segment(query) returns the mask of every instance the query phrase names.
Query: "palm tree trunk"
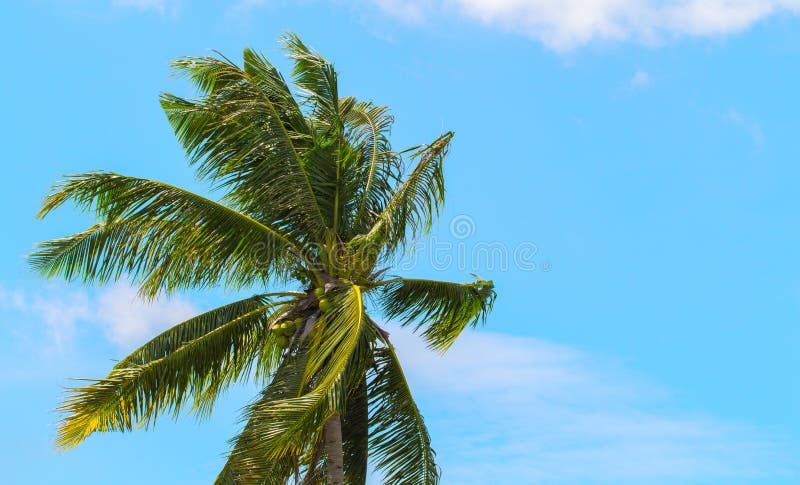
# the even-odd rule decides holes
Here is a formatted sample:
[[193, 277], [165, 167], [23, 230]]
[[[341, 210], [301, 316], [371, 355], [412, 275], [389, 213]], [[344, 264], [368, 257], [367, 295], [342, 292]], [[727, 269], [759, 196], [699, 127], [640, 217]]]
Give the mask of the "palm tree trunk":
[[327, 485], [344, 485], [343, 460], [342, 434], [341, 425], [341, 419], [339, 414], [335, 414], [328, 419], [324, 426], [324, 435], [325, 447], [327, 455], [326, 463], [327, 467]]

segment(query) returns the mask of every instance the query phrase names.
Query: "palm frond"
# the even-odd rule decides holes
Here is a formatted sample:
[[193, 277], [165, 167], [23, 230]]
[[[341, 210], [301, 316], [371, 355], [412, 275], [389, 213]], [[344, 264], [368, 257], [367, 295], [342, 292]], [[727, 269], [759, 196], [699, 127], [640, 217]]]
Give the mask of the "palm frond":
[[[89, 385], [68, 390], [68, 396], [58, 410], [64, 417], [59, 424], [57, 446], [67, 449], [74, 447], [94, 432], [127, 431], [148, 426], [156, 421], [158, 414], [169, 412], [176, 418], [187, 402], [193, 402], [193, 408], [208, 413], [220, 390], [248, 373], [255, 352], [254, 345], [277, 345], [266, 330], [272, 317], [280, 313], [271, 309], [285, 302], [275, 302], [258, 307], [241, 315], [178, 347], [166, 356], [138, 365], [133, 364], [127, 367], [115, 367], [106, 378], [91, 381]], [[141, 358], [137, 352], [126, 360], [132, 363]]]
[[366, 102], [357, 102], [348, 113], [345, 124], [349, 131], [348, 139], [361, 155], [353, 177], [358, 181], [360, 191], [356, 194], [357, 206], [352, 217], [355, 235], [370, 228], [365, 225], [386, 207], [391, 196], [392, 190], [400, 175], [400, 157], [392, 151], [388, 136], [393, 120], [386, 106], [379, 106]]
[[292, 483], [291, 479], [296, 469], [293, 456], [287, 455], [281, 459], [263, 463], [259, 467], [262, 471], [257, 478], [253, 478], [248, 472], [240, 472], [233, 468], [231, 463], [227, 462], [215, 479], [214, 485], [286, 485]]
[[[168, 356], [187, 343], [193, 341], [226, 324], [253, 311], [257, 311], [270, 304], [272, 294], [259, 294], [221, 306], [198, 315], [171, 327], [138, 348], [116, 364], [115, 369], [139, 366]], [[280, 296], [286, 295], [281, 292]]]
[[398, 359], [391, 345], [387, 342], [387, 347], [380, 348], [375, 351], [375, 375], [371, 378], [368, 390], [370, 414], [369, 421], [371, 431], [369, 446], [376, 468], [382, 472], [384, 485], [403, 485], [407, 484], [434, 485], [439, 482], [439, 473], [435, 460], [435, 452], [431, 447], [429, 434], [421, 414], [412, 396]]
[[345, 481], [349, 485], [366, 485], [368, 462], [368, 455], [369, 419], [367, 393], [366, 374], [363, 379], [354, 387], [349, 395], [345, 406], [346, 411], [342, 417], [342, 425]]
[[252, 429], [247, 429], [239, 436], [250, 444], [253, 451], [267, 458], [277, 458], [290, 453], [299, 453], [309, 436], [319, 433], [327, 418], [343, 409], [347, 366], [364, 335], [365, 319], [361, 289], [354, 285], [340, 291], [331, 301], [333, 308], [322, 318], [315, 322], [316, 334], [302, 351], [307, 354], [307, 362], [303, 371], [302, 394], [277, 400], [262, 399], [249, 409], [250, 418], [255, 423]]
[[[303, 388], [303, 377], [306, 360], [306, 353], [288, 354], [282, 361], [269, 384], [262, 392], [258, 400], [247, 407], [245, 412], [246, 424], [240, 433], [231, 441], [233, 446], [228, 456], [227, 462], [217, 478], [216, 485], [244, 485], [248, 484], [269, 485], [284, 485], [289, 477], [300, 465], [304, 454], [302, 448], [277, 456], [270, 456], [262, 451], [258, 443], [250, 442], [256, 431], [263, 424], [259, 423], [261, 416], [253, 411], [269, 403], [302, 395]], [[310, 439], [308, 443], [314, 443], [317, 439]]]
[[360, 244], [366, 242], [373, 246], [380, 246], [390, 255], [398, 248], [409, 242], [408, 239], [421, 236], [429, 231], [444, 202], [444, 184], [442, 164], [454, 133], [448, 132], [430, 144], [416, 151], [410, 158], [419, 160], [417, 164], [403, 183], [394, 191], [385, 208], [376, 218], [368, 233], [356, 242]]
[[377, 287], [382, 289], [380, 302], [387, 317], [391, 319], [398, 318], [403, 325], [415, 324], [415, 332], [424, 327], [422, 334], [432, 348], [444, 351], [450, 346], [467, 326], [474, 326], [483, 321], [491, 310], [496, 296], [492, 282], [483, 280], [462, 284], [432, 280], [399, 278], [386, 281]]
[[303, 478], [299, 485], [314, 485], [327, 483], [327, 468], [326, 464], [327, 456], [324, 440], [324, 433], [320, 433], [316, 441], [312, 443], [310, 449], [304, 457], [304, 461], [307, 465], [303, 471]]
[[294, 265], [297, 243], [278, 230], [214, 201], [164, 183], [105, 172], [92, 172], [68, 177], [45, 200], [38, 217], [43, 217], [70, 199], [79, 207], [96, 215], [102, 222], [81, 233], [41, 243], [29, 257], [32, 267], [46, 277], [61, 276], [69, 280], [79, 279], [85, 282], [104, 282], [126, 276], [138, 283], [142, 294], [149, 297], [183, 288], [212, 286], [221, 283], [236, 288], [267, 282], [271, 276], [284, 280]]
[[283, 229], [298, 238], [323, 234], [326, 224], [319, 200], [314, 194], [314, 186], [321, 181], [311, 179], [307, 170], [305, 152], [311, 145], [311, 132], [306, 120], [282, 77], [264, 57], [250, 50], [244, 52], [244, 70], [228, 60], [212, 57], [186, 58], [174, 63], [175, 69], [196, 83], [205, 95], [199, 100], [190, 100], [168, 94], [162, 94], [162, 106], [177, 136], [202, 178], [208, 179], [227, 191], [226, 199], [235, 207]]
[[341, 132], [342, 114], [340, 110], [338, 88], [338, 76], [333, 65], [329, 62], [319, 53], [310, 48], [296, 35], [292, 33], [286, 33], [280, 40], [283, 47], [288, 53], [288, 57], [294, 61], [293, 75], [295, 83], [301, 90], [301, 94], [312, 110], [312, 117], [319, 123], [324, 125], [326, 129]]
[[[315, 192], [328, 217], [333, 233], [338, 234], [345, 228], [346, 222], [347, 206], [353, 199], [351, 192], [353, 188], [351, 180], [347, 175], [354, 155], [350, 145], [350, 141], [345, 138], [344, 119], [355, 103], [354, 98], [340, 98], [338, 92], [338, 76], [333, 65], [320, 54], [307, 46], [295, 34], [289, 33], [281, 37], [281, 43], [289, 58], [294, 61], [293, 76], [295, 84], [299, 88], [303, 103], [310, 111], [310, 123], [313, 128], [314, 138], [315, 156], [309, 158], [306, 166], [313, 179], [324, 183], [315, 186]], [[318, 147], [325, 147], [321, 152]]]

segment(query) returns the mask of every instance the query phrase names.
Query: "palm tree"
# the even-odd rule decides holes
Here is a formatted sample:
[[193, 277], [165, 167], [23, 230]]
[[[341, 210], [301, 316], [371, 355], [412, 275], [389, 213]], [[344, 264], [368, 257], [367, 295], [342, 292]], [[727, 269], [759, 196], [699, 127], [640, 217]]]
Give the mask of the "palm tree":
[[[284, 484], [289, 483], [365, 484], [368, 458], [387, 484], [433, 484], [440, 477], [427, 428], [413, 399], [388, 333], [366, 312], [366, 299], [386, 317], [417, 330], [433, 350], [445, 351], [465, 327], [482, 323], [496, 298], [491, 281], [477, 280], [464, 284], [384, 276], [392, 260], [402, 254], [409, 242], [427, 233], [442, 207], [444, 196], [442, 163], [453, 134], [448, 132], [429, 144], [393, 152], [388, 137], [393, 120], [386, 107], [339, 95], [335, 67], [291, 33], [281, 43], [292, 61], [295, 95], [274, 66], [259, 53], [245, 49], [242, 68], [222, 56], [184, 58], [172, 63], [177, 72], [192, 81], [198, 92], [197, 100], [164, 94], [160, 101], [198, 176], [226, 195], [216, 201], [161, 182], [100, 171], [68, 176], [45, 199], [39, 218], [68, 201], [96, 216], [98, 223], [83, 232], [38, 244], [29, 260], [41, 275], [98, 284], [128, 277], [147, 299], [194, 287], [261, 288], [264, 292], [209, 311], [171, 327], [117, 363], [106, 377], [67, 391], [56, 441], [64, 450], [76, 446], [94, 432], [127, 431], [154, 425], [159, 414], [177, 416], [185, 409], [207, 417], [219, 395], [234, 383], [250, 379], [264, 388], [246, 409], [243, 429], [232, 441], [229, 457], [216, 483]], [[298, 291], [266, 291], [284, 284]]]

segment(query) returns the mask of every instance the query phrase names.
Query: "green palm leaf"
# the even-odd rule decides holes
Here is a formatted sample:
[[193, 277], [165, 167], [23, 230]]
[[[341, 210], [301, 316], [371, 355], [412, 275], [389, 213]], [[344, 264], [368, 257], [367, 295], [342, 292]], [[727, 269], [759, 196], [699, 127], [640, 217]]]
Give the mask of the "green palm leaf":
[[[243, 429], [232, 442], [233, 446], [223, 469], [217, 478], [216, 485], [251, 484], [268, 485], [285, 483], [300, 464], [300, 459], [303, 454], [301, 450], [295, 450], [277, 457], [264, 453], [258, 442], [254, 443], [250, 441], [265, 424], [258, 421], [263, 417], [254, 411], [269, 403], [292, 398], [301, 395], [303, 390], [303, 377], [307, 356], [304, 352], [288, 356], [283, 360], [269, 384], [262, 392], [259, 400], [249, 406], [245, 414], [247, 420]], [[313, 436], [308, 442], [315, 443], [317, 439]]]
[[43, 275], [103, 283], [126, 275], [139, 284], [144, 295], [149, 296], [184, 288], [211, 286], [220, 282], [238, 288], [268, 281], [270, 277], [285, 278], [293, 264], [288, 249], [298, 249], [298, 244], [281, 232], [221, 204], [164, 183], [105, 172], [93, 172], [67, 177], [45, 201], [38, 217], [43, 217], [70, 199], [82, 209], [95, 213], [103, 222], [84, 232], [39, 244], [30, 258], [31, 265]]
[[310, 129], [281, 76], [264, 57], [246, 49], [244, 56], [245, 68], [241, 69], [228, 60], [211, 57], [185, 58], [172, 64], [177, 71], [192, 80], [204, 94], [203, 98], [192, 101], [168, 94], [162, 95], [162, 105], [175, 132], [193, 162], [198, 165], [198, 174], [229, 192], [225, 198], [236, 207], [280, 227], [296, 237], [322, 234], [327, 226], [320, 203], [326, 203], [314, 196], [314, 186], [322, 181], [312, 180], [306, 167], [305, 154], [311, 145]]
[[356, 198], [359, 202], [354, 218], [356, 231], [363, 231], [367, 229], [366, 224], [382, 211], [388, 204], [392, 191], [401, 170], [399, 156], [392, 151], [388, 138], [388, 133], [394, 120], [385, 106], [377, 106], [371, 103], [357, 102], [348, 113], [345, 124], [351, 131], [348, 136], [362, 156], [354, 178], [360, 185], [360, 192]]
[[305, 45], [298, 36], [292, 33], [288, 33], [281, 37], [282, 46], [288, 52], [288, 57], [294, 61], [293, 75], [296, 85], [300, 88], [305, 104], [311, 107], [313, 119], [322, 124], [329, 130], [341, 130], [342, 116], [338, 91], [338, 76], [333, 65], [326, 60], [322, 55]]
[[[262, 345], [275, 345], [267, 340], [254, 337], [266, 328], [275, 312], [270, 310], [283, 301], [261, 306], [240, 315], [181, 345], [165, 356], [142, 364], [133, 364], [137, 360], [141, 360], [142, 348], [125, 360], [131, 364], [124, 367], [118, 365], [104, 378], [84, 387], [68, 389], [69, 395], [59, 410], [65, 417], [60, 421], [57, 443], [62, 448], [73, 448], [95, 431], [126, 431], [149, 426], [161, 413], [170, 412], [176, 417], [187, 401], [192, 401], [194, 408], [209, 408], [222, 389], [248, 372], [254, 353], [253, 345], [258, 342]], [[194, 319], [194, 325], [202, 325], [202, 319]]]
[[361, 383], [356, 386], [349, 395], [345, 406], [346, 410], [342, 421], [343, 433], [344, 471], [346, 482], [350, 485], [362, 485], [366, 484], [369, 449], [369, 405], [367, 395], [366, 373]]
[[376, 218], [368, 233], [362, 238], [357, 238], [357, 242], [367, 241], [369, 245], [382, 247], [390, 255], [399, 247], [403, 246], [408, 240], [424, 235], [429, 231], [444, 202], [444, 181], [442, 164], [454, 133], [449, 132], [440, 137], [432, 143], [414, 152], [410, 158], [419, 160], [415, 167], [406, 179], [392, 194], [385, 208]]
[[116, 364], [114, 368], [125, 368], [143, 365], [168, 356], [187, 343], [202, 337], [222, 326], [236, 319], [255, 311], [259, 311], [270, 304], [270, 294], [259, 294], [231, 303], [203, 313], [171, 327], [137, 349]]
[[483, 280], [462, 284], [422, 279], [413, 279], [397, 278], [383, 283], [378, 287], [383, 290], [380, 299], [387, 318], [400, 318], [403, 325], [415, 324], [415, 331], [424, 328], [422, 335], [433, 349], [446, 350], [467, 326], [475, 326], [484, 320], [492, 307], [496, 296], [492, 282]]
[[407, 484], [434, 485], [439, 482], [439, 472], [435, 462], [435, 454], [430, 445], [430, 437], [421, 414], [414, 401], [399, 362], [393, 348], [389, 345], [375, 351], [376, 370], [368, 389], [370, 412], [370, 449], [375, 457], [377, 469], [383, 472], [383, 484], [388, 485], [403, 485]]

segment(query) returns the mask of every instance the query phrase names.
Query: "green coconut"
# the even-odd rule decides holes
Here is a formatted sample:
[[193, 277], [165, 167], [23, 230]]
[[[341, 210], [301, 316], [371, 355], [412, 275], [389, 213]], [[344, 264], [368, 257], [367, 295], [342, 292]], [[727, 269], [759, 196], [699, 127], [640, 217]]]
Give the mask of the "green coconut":
[[319, 307], [322, 312], [327, 312], [330, 310], [331, 306], [330, 302], [326, 299], [322, 298], [319, 302]]
[[318, 299], [324, 298], [323, 297], [326, 291], [322, 288], [316, 288], [314, 291], [315, 294]]
[[277, 343], [280, 347], [284, 348], [288, 347], [289, 343], [289, 339], [287, 336], [281, 335], [277, 337]]

